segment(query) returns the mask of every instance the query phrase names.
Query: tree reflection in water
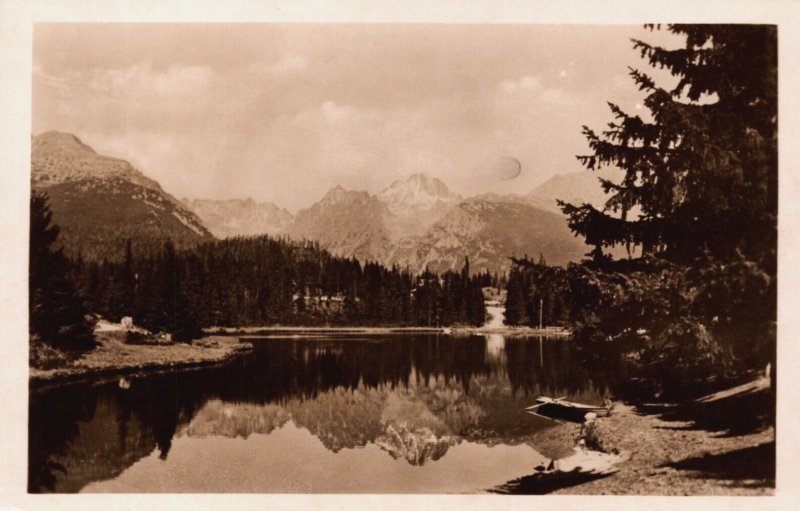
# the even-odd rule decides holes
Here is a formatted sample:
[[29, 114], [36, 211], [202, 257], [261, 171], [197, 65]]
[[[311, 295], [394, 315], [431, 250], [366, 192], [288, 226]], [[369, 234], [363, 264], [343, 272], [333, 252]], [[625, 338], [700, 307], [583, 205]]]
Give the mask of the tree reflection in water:
[[585, 365], [572, 342], [506, 337], [503, 342], [478, 336], [395, 335], [386, 337], [277, 340], [255, 341], [254, 352], [220, 368], [182, 372], [135, 379], [126, 391], [113, 384], [97, 386], [75, 385], [31, 394], [29, 442], [29, 492], [76, 492], [88, 483], [113, 478], [140, 459], [156, 451], [162, 460], [167, 459], [176, 433], [193, 436], [218, 435], [246, 437], [253, 433], [268, 434], [290, 420], [314, 434], [332, 452], [374, 443], [395, 458], [404, 458], [415, 466], [444, 456], [449, 447], [462, 441], [511, 444], [528, 443], [534, 432], [551, 424], [524, 420], [520, 410], [538, 393], [566, 395], [589, 402], [602, 400], [614, 383], [616, 371], [597, 371]]

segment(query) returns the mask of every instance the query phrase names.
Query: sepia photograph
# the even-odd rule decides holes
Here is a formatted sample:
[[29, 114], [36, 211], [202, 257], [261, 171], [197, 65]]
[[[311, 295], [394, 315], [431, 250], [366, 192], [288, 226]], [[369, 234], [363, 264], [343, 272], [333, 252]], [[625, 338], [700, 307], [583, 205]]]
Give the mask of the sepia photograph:
[[784, 28], [775, 23], [683, 22], [668, 23], [324, 22], [35, 21], [30, 28], [30, 158], [24, 202], [27, 342], [20, 340], [26, 375], [24, 468], [26, 494], [128, 494], [483, 495], [514, 501], [511, 495], [775, 496], [777, 467], [778, 339], [779, 46]]

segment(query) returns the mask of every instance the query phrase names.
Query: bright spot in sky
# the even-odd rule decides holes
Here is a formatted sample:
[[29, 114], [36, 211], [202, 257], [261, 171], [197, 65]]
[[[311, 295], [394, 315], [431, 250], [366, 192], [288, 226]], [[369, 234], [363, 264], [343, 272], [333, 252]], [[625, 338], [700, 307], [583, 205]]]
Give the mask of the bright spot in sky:
[[518, 159], [508, 156], [503, 156], [494, 163], [492, 171], [494, 175], [502, 180], [508, 180], [513, 179], [520, 175], [522, 169], [521, 164]]
[[642, 108], [642, 104], [637, 102], [635, 106], [636, 110], [641, 110]]
[[564, 78], [565, 77], [567, 76], [567, 71], [565, 70], [561, 70], [560, 73], [560, 77]]

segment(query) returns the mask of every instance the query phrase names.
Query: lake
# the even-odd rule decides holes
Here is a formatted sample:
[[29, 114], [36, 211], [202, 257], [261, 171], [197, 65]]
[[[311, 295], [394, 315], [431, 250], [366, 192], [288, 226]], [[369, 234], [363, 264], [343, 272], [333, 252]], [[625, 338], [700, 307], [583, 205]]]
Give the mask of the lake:
[[562, 454], [550, 435], [558, 423], [522, 412], [541, 394], [595, 404], [603, 402], [619, 378], [619, 370], [597, 370], [570, 340], [533, 337], [488, 336], [451, 337], [444, 335], [322, 335], [247, 339], [256, 345], [252, 352], [224, 366], [133, 379], [127, 390], [114, 383], [98, 385], [77, 384], [31, 393], [29, 436], [29, 492], [249, 492], [280, 493], [480, 493], [534, 472], [534, 467]]

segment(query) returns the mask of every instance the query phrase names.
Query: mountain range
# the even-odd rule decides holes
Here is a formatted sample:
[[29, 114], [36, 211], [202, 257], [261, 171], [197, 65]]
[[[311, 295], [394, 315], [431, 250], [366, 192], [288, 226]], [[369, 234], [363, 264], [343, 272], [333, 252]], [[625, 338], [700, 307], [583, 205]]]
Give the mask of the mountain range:
[[[369, 260], [388, 264], [395, 262], [403, 266], [408, 265], [410, 261], [396, 260], [397, 249], [426, 232], [462, 200], [460, 196], [451, 193], [443, 182], [423, 174], [416, 174], [403, 181], [396, 181], [375, 196], [363, 191], [350, 191], [338, 186], [332, 189], [317, 203], [298, 212], [293, 222], [285, 232], [290, 238], [315, 240], [336, 255], [354, 256], [361, 260]], [[425, 269], [413, 266], [414, 271]]]
[[236, 236], [248, 236], [265, 234], [276, 235], [284, 232], [293, 220], [293, 216], [285, 209], [279, 207], [272, 203], [258, 203], [251, 198], [243, 199], [218, 200], [204, 199], [184, 199], [180, 201], [190, 210], [196, 213], [203, 223], [214, 236], [221, 238]]
[[[588, 250], [587, 246], [571, 234], [556, 204], [556, 198], [563, 197], [574, 201], [575, 189], [597, 203], [602, 192], [596, 180], [584, 173], [556, 177], [546, 182], [527, 196], [488, 194], [466, 198], [454, 193], [439, 179], [418, 172], [404, 180], [397, 180], [375, 195], [362, 191], [347, 190], [340, 186], [333, 187], [317, 203], [299, 211], [288, 223], [286, 215], [281, 217], [282, 228], [275, 222], [262, 232], [286, 235], [291, 238], [317, 241], [324, 248], [337, 255], [407, 267], [417, 273], [427, 268], [437, 272], [462, 268], [467, 255], [473, 271], [505, 272], [510, 265], [509, 256], [543, 256], [548, 263], [561, 265], [580, 260]], [[214, 233], [220, 221], [196, 206], [194, 210]], [[230, 211], [228, 224], [239, 224], [249, 214]], [[596, 190], [586, 184], [586, 176], [590, 178]], [[228, 235], [244, 235], [252, 232], [239, 231]], [[272, 203], [260, 207], [278, 209]]]
[[541, 254], [549, 264], [563, 265], [571, 261], [578, 261], [588, 250], [585, 244], [571, 234], [563, 216], [543, 209], [523, 198], [493, 194], [486, 194], [464, 200], [453, 208], [443, 217], [428, 228], [422, 236], [401, 240], [389, 263], [404, 264], [417, 271], [427, 268], [438, 272], [463, 267], [465, 255], [469, 257], [472, 271], [504, 272], [510, 267], [509, 256], [527, 256], [537, 257]]
[[60, 239], [67, 253], [75, 256], [79, 254], [86, 259], [121, 258], [124, 252], [126, 240], [130, 238], [136, 246], [144, 250], [156, 250], [169, 238], [180, 248], [214, 238], [197, 215], [187, 209], [175, 198], [163, 190], [158, 182], [147, 177], [125, 160], [100, 155], [74, 135], [54, 131], [50, 131], [32, 138], [31, 159], [31, 185], [33, 190], [47, 193], [54, 220], [60, 227]]
[[181, 247], [217, 237], [269, 235], [316, 241], [333, 254], [408, 268], [414, 272], [460, 269], [468, 255], [472, 271], [504, 272], [510, 265], [509, 256], [543, 256], [548, 263], [560, 265], [579, 260], [590, 249], [569, 231], [565, 219], [556, 206], [556, 198], [600, 204], [605, 200], [597, 179], [588, 172], [556, 175], [525, 196], [488, 194], [465, 198], [453, 192], [439, 179], [420, 172], [392, 183], [377, 194], [334, 187], [316, 203], [294, 214], [272, 203], [262, 203], [249, 199], [240, 200], [184, 199], [180, 202], [126, 161], [101, 155], [73, 135], [51, 131], [32, 138], [32, 188], [48, 193], [56, 222], [61, 226], [66, 251], [88, 258], [99, 259], [123, 254], [125, 239], [131, 238], [137, 246], [157, 247], [168, 237]]

